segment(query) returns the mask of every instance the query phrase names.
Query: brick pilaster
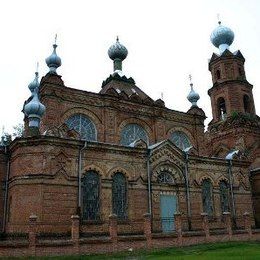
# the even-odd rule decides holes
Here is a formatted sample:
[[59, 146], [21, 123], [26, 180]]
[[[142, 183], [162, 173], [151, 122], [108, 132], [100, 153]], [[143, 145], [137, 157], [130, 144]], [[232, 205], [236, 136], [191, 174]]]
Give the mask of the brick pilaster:
[[37, 255], [36, 254], [36, 241], [37, 225], [37, 216], [35, 214], [31, 214], [29, 218], [29, 246], [30, 254], [33, 256]]
[[144, 219], [144, 234], [146, 238], [147, 246], [147, 248], [150, 248], [152, 245], [152, 233], [151, 218], [151, 214], [147, 213], [143, 215]]
[[176, 232], [178, 237], [178, 245], [180, 245], [180, 247], [183, 243], [182, 234], [182, 214], [180, 212], [176, 212], [174, 215], [174, 219]]
[[71, 238], [74, 244], [74, 250], [77, 255], [79, 252], [79, 245], [80, 229], [80, 217], [77, 215], [72, 215], [71, 218], [72, 223], [71, 224]]
[[202, 214], [201, 212], [202, 222], [202, 227], [206, 237], [206, 241], [209, 241], [210, 237], [209, 223], [208, 218], [208, 214], [204, 212]]
[[244, 220], [244, 224], [245, 230], [246, 230], [248, 234], [250, 239], [251, 239], [252, 235], [251, 219], [250, 214], [247, 212], [246, 211], [243, 215]]
[[232, 223], [231, 216], [230, 212], [223, 212], [223, 215], [226, 228], [230, 241], [232, 237], [233, 232], [232, 234]]
[[113, 244], [116, 245], [117, 245], [118, 235], [117, 219], [117, 215], [115, 214], [111, 214], [109, 217], [109, 228], [110, 238]]

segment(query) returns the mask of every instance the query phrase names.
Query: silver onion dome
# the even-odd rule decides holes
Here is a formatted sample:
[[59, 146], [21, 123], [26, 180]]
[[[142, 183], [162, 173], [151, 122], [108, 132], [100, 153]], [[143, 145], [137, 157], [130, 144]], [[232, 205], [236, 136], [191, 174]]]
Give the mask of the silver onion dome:
[[231, 29], [227, 27], [222, 25], [220, 21], [219, 20], [219, 25], [215, 28], [211, 34], [210, 39], [212, 43], [215, 47], [219, 48], [221, 54], [227, 49], [229, 49], [229, 46], [233, 43], [234, 39], [234, 33]]
[[27, 103], [24, 107], [24, 113], [28, 116], [29, 122], [29, 127], [39, 127], [40, 123], [40, 120], [44, 113], [46, 109], [44, 105], [39, 101], [38, 95], [35, 91], [33, 94], [33, 97], [30, 102]]
[[115, 43], [111, 46], [110, 47], [108, 50], [108, 56], [113, 60], [118, 59], [122, 61], [127, 57], [128, 53], [128, 51], [124, 45], [123, 45], [119, 42], [119, 38], [117, 37], [116, 43]]
[[24, 111], [29, 118], [31, 117], [35, 117], [40, 119], [43, 115], [46, 109], [44, 105], [40, 102], [38, 96], [36, 92], [34, 92], [33, 95], [33, 97], [30, 102], [25, 105], [24, 107]]
[[33, 93], [36, 89], [36, 92], [38, 88], [39, 90], [39, 84], [40, 86], [38, 79], [38, 72], [35, 72], [35, 77], [33, 81], [28, 85], [29, 90], [30, 88], [31, 93]]
[[58, 45], [56, 43], [54, 44], [53, 45], [53, 51], [51, 55], [45, 59], [46, 63], [50, 70], [48, 71], [51, 73], [56, 74], [56, 69], [61, 66], [61, 58], [57, 55], [56, 50], [56, 49]]
[[29, 122], [29, 127], [39, 127], [40, 123], [40, 120], [44, 113], [46, 109], [44, 105], [40, 102], [38, 95], [39, 88], [38, 73], [39, 72], [35, 72], [35, 79], [28, 86], [32, 94], [30, 101], [26, 104], [24, 106], [23, 111], [26, 116], [28, 116]]
[[190, 91], [187, 97], [187, 98], [189, 101], [190, 102], [191, 102], [193, 107], [196, 106], [197, 108], [197, 102], [200, 98], [199, 94], [198, 93], [194, 91], [193, 87], [193, 83], [190, 83], [191, 90]]

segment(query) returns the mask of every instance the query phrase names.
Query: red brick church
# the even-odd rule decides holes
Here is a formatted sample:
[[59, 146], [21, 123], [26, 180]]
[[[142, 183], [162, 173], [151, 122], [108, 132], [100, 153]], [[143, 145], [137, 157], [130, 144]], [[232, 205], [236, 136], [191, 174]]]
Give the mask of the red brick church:
[[117, 40], [108, 50], [108, 54], [114, 65], [114, 71], [102, 84], [100, 91], [96, 93], [75, 89], [65, 85], [61, 77], [56, 71], [61, 65], [61, 60], [56, 51], [57, 45], [53, 44], [53, 53], [45, 60], [50, 71], [39, 81], [37, 71], [33, 82], [28, 85], [32, 95], [25, 102], [23, 108], [25, 130], [23, 136], [14, 140], [8, 146], [0, 145], [0, 178], [3, 187], [0, 191], [0, 226], [5, 233], [23, 233], [28, 231], [28, 219], [31, 214], [37, 215], [39, 233], [65, 233], [70, 231], [71, 215], [78, 215], [80, 219], [80, 231], [101, 234], [108, 232], [108, 221], [111, 214], [118, 219], [118, 233], [137, 234], [144, 228], [140, 221], [147, 212], [151, 217], [153, 232], [167, 233], [176, 230], [174, 213], [182, 212], [184, 230], [199, 230], [201, 212], [208, 216], [210, 228], [218, 229], [223, 227], [223, 213], [230, 213], [234, 228], [243, 226], [243, 213], [248, 212], [251, 217], [251, 227], [260, 226], [260, 118], [256, 115], [252, 90], [253, 86], [247, 81], [244, 66], [245, 59], [240, 51], [232, 52], [230, 46], [234, 39], [234, 32], [220, 23], [211, 35], [211, 42], [218, 48], [217, 53], [213, 53], [209, 61], [209, 70], [212, 76], [212, 86], [208, 91], [211, 101], [213, 118], [206, 132], [204, 121], [206, 117], [202, 108], [196, 104], [200, 97], [192, 85], [187, 98], [191, 103], [190, 109], [185, 113], [167, 108], [161, 99], [153, 100], [137, 86], [133, 78], [124, 76], [121, 64], [128, 54], [126, 47]]

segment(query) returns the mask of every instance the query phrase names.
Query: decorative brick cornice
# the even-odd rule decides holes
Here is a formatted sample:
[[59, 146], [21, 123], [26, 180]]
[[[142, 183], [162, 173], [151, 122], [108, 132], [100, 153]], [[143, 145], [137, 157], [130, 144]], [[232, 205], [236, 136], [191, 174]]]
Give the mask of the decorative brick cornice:
[[235, 88], [237, 85], [241, 85], [246, 87], [250, 89], [251, 91], [253, 87], [252, 83], [251, 85], [246, 79], [243, 80], [237, 79], [235, 80], [228, 80], [221, 82], [215, 82], [213, 86], [208, 90], [208, 95], [212, 95], [210, 94], [215, 90], [222, 88], [233, 87], [235, 85], [236, 85]]
[[215, 123], [210, 123], [208, 128], [209, 132], [215, 132], [222, 131], [220, 132], [226, 131], [232, 129], [239, 128], [247, 128], [252, 130], [253, 129], [257, 130], [259, 133], [260, 129], [260, 118], [256, 115], [245, 114], [236, 112], [235, 112], [231, 115], [233, 116], [228, 117], [226, 120]]

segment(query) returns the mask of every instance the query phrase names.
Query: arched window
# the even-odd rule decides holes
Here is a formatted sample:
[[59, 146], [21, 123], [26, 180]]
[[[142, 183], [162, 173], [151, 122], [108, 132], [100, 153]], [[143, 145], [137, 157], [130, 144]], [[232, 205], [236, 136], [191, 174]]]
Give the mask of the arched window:
[[213, 202], [212, 198], [213, 194], [213, 189], [211, 181], [208, 179], [204, 180], [203, 179], [202, 186], [202, 194], [203, 212], [204, 212], [208, 214], [208, 216], [213, 216]]
[[94, 171], [88, 171], [84, 176], [82, 179], [82, 208], [82, 216], [83, 220], [98, 220], [99, 218], [99, 210], [100, 200], [99, 196], [100, 190], [100, 180], [98, 173]]
[[189, 147], [191, 146], [191, 144], [188, 137], [184, 132], [180, 131], [177, 131], [173, 132], [170, 136], [170, 140], [177, 146], [182, 150], [184, 150]]
[[174, 179], [170, 173], [166, 171], [161, 172], [158, 176], [157, 179], [157, 180], [159, 183], [170, 184], [174, 184]]
[[129, 145], [135, 141], [139, 139], [141, 139], [147, 143], [148, 144], [149, 142], [147, 134], [145, 130], [140, 126], [136, 124], [127, 124], [122, 130], [121, 134], [121, 138], [120, 143], [123, 145]]
[[230, 211], [229, 202], [229, 189], [228, 185], [226, 181], [220, 181], [219, 185], [220, 193], [220, 197], [221, 207], [222, 213], [224, 212], [228, 212]]
[[244, 95], [243, 98], [244, 109], [245, 113], [250, 113], [250, 100], [248, 96], [246, 95]]
[[81, 139], [89, 141], [96, 141], [97, 139], [96, 128], [93, 122], [86, 116], [82, 114], [78, 114], [71, 116], [66, 122], [66, 123], [69, 128], [69, 129], [73, 129], [79, 133]]
[[217, 80], [221, 78], [221, 75], [220, 70], [217, 70], [216, 72], [216, 76]]
[[127, 217], [127, 183], [124, 174], [120, 173], [115, 173], [112, 180], [112, 201], [113, 213], [116, 214], [119, 219], [126, 219]]
[[223, 97], [219, 97], [217, 102], [218, 112], [219, 119], [225, 120], [226, 119], [226, 115], [227, 113], [226, 108], [225, 101]]

